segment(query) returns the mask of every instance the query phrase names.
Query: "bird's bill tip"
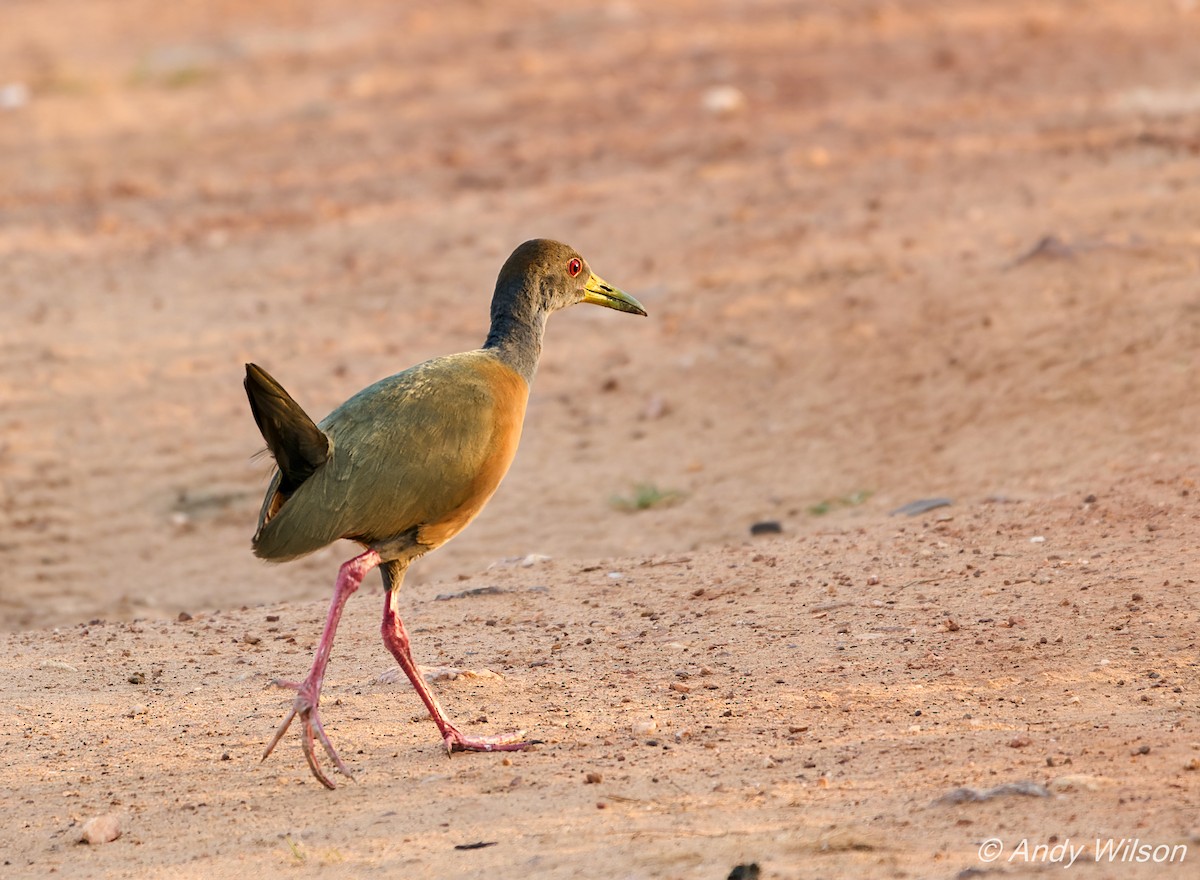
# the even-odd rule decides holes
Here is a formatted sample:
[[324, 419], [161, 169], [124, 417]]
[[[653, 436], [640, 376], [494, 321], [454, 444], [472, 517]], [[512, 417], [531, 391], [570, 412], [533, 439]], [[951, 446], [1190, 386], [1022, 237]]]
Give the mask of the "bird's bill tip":
[[647, 312], [638, 300], [621, 290], [610, 285], [595, 274], [591, 274], [584, 289], [585, 293], [582, 301], [620, 311], [642, 316], [646, 316]]

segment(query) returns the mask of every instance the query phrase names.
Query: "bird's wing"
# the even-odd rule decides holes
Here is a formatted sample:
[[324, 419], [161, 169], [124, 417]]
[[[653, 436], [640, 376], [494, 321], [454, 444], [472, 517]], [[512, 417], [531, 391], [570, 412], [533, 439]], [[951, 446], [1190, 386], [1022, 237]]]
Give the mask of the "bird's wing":
[[395, 538], [414, 529], [422, 532], [421, 543], [431, 548], [445, 541], [468, 523], [495, 489], [516, 452], [528, 389], [521, 377], [482, 351], [432, 360], [370, 386], [349, 399], [321, 422], [319, 428], [332, 439], [332, 454], [328, 461], [297, 489], [260, 532], [254, 547], [261, 557], [284, 559], [304, 554], [344, 536], [369, 545]]
[[[353, 510], [352, 523], [347, 524], [353, 535], [367, 542], [385, 540], [417, 526], [437, 536], [421, 541], [435, 546], [447, 539], [470, 520], [490, 497], [512, 461], [523, 420], [527, 387], [520, 377], [480, 351], [430, 361], [369, 388], [331, 415], [329, 429], [338, 447], [345, 450], [350, 465], [342, 475], [346, 502]], [[437, 528], [443, 524], [453, 524], [448, 530]]]

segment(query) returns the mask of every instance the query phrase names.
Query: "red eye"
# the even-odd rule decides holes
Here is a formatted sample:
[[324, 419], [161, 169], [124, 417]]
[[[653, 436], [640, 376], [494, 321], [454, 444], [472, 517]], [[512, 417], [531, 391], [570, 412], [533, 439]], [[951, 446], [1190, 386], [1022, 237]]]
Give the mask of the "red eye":
[[570, 275], [572, 278], [578, 276], [582, 269], [582, 264], [580, 259], [576, 258], [572, 258], [568, 263], [567, 267]]

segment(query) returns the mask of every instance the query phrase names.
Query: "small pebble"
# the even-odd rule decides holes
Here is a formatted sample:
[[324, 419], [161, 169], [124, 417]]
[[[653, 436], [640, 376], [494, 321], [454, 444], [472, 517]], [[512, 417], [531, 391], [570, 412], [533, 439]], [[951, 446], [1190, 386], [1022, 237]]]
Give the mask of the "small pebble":
[[780, 523], [776, 521], [761, 521], [755, 523], [750, 526], [750, 533], [752, 536], [773, 535], [782, 533], [782, 527]]
[[23, 82], [11, 82], [0, 86], [0, 109], [9, 111], [21, 109], [29, 103], [31, 93], [28, 85]]
[[125, 716], [131, 718], [141, 715], [145, 715], [148, 711], [146, 705], [138, 703], [140, 704], [135, 704], [128, 709]]
[[692, 690], [690, 686], [681, 682], [672, 682], [669, 687], [673, 691], [684, 694], [688, 693]]
[[77, 667], [63, 661], [55, 660], [46, 660], [39, 664], [39, 668], [48, 669], [54, 669], [69, 672], [79, 672]]
[[600, 784], [603, 780], [602, 774], [595, 772], [587, 772], [584, 780], [585, 784]]
[[656, 420], [661, 418], [670, 412], [670, 405], [660, 396], [655, 395], [649, 399], [642, 413], [642, 417], [647, 420]]
[[118, 817], [113, 814], [105, 814], [90, 819], [82, 826], [81, 841], [91, 845], [97, 845], [114, 841], [122, 834]]
[[1111, 780], [1105, 777], [1082, 774], [1071, 774], [1052, 779], [1048, 784], [1050, 789], [1057, 792], [1078, 791], [1095, 791], [1106, 785], [1110, 784]]
[[709, 112], [720, 115], [729, 114], [742, 110], [746, 103], [746, 98], [743, 92], [733, 85], [722, 85], [709, 88], [704, 93], [702, 99], [702, 105]]
[[888, 512], [890, 516], [902, 515], [915, 516], [945, 506], [950, 506], [953, 502], [948, 498], [936, 497], [938, 498], [917, 499]]
[[760, 874], [760, 866], [756, 863], [743, 863], [735, 866], [728, 875], [727, 880], [759, 880]]
[[1184, 765], [1184, 769], [1188, 771], [1193, 771], [1200, 770], [1200, 757], [1191, 757]]
[[651, 719], [647, 720], [634, 722], [632, 726], [632, 733], [636, 736], [642, 736], [653, 733], [658, 730], [657, 720]]

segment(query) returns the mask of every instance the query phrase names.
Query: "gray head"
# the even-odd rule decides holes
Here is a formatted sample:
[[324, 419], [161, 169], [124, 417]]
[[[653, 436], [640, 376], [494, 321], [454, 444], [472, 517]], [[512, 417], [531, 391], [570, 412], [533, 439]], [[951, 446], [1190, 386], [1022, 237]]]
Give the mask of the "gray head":
[[583, 257], [571, 247], [553, 240], [535, 239], [519, 245], [499, 272], [491, 308], [491, 327], [484, 348], [496, 351], [505, 362], [531, 383], [540, 356], [546, 319], [553, 312], [583, 301], [634, 314], [646, 316], [645, 310], [635, 298], [608, 284], [592, 272]]
[[545, 315], [580, 302], [587, 302], [643, 316], [647, 313], [637, 300], [605, 282], [592, 272], [586, 261], [574, 248], [556, 241], [545, 239], [533, 239], [518, 246], [501, 269], [497, 281], [492, 306], [493, 321], [499, 312], [525, 316]]

